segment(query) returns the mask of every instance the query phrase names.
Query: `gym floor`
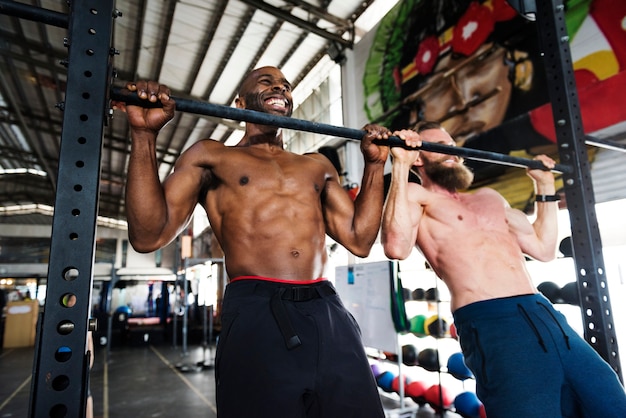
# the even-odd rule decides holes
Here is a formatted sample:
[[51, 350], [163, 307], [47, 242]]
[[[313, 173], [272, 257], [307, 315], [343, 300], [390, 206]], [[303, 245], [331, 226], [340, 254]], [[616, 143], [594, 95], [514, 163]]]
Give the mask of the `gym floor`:
[[[91, 375], [91, 390], [94, 401], [94, 417], [112, 418], [131, 417], [157, 417], [216, 418], [214, 375], [212, 369], [205, 367], [199, 368], [197, 363], [210, 356], [200, 347], [189, 348], [187, 355], [183, 355], [182, 347], [173, 348], [171, 344], [164, 344], [157, 345], [147, 344], [140, 346], [124, 346], [116, 347], [109, 352], [107, 361], [105, 347], [96, 347], [95, 352], [96, 356]], [[0, 418], [11, 417], [24, 418], [28, 416], [32, 363], [34, 356], [34, 348], [10, 348], [3, 350], [0, 356]]]
[[[183, 355], [182, 347], [173, 348], [171, 342], [158, 344], [148, 343], [140, 345], [115, 347], [107, 354], [104, 347], [95, 347], [96, 358], [91, 374], [91, 389], [94, 400], [94, 418], [155, 417], [216, 418], [215, 389], [212, 358], [214, 347], [206, 349], [200, 346], [188, 347], [187, 355]], [[23, 418], [28, 416], [32, 367], [34, 352], [32, 348], [5, 348], [0, 353], [0, 418], [14, 417]], [[385, 394], [382, 398], [388, 418], [425, 418], [441, 416], [456, 418], [460, 416], [452, 412], [437, 413], [427, 405], [410, 409], [411, 400], [401, 409], [397, 399]]]

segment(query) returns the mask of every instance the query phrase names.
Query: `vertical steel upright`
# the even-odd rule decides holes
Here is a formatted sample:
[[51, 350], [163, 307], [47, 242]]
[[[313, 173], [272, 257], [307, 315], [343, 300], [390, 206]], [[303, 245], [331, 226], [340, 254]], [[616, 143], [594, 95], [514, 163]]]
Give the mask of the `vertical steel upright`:
[[72, 0], [68, 31], [69, 60], [59, 161], [59, 169], [53, 222], [45, 306], [39, 322], [33, 370], [34, 376], [31, 384], [30, 417], [84, 417], [88, 379], [89, 359], [86, 352], [95, 251], [95, 239], [104, 124], [108, 108], [108, 96], [111, 78], [111, 40], [113, 17], [113, 0]]
[[536, 20], [545, 66], [549, 94], [552, 107], [560, 158], [560, 162], [574, 167], [572, 172], [563, 174], [564, 186], [570, 218], [574, 255], [584, 328], [584, 337], [611, 366], [623, 382], [617, 342], [602, 251], [602, 244], [595, 211], [595, 199], [592, 185], [584, 131], [576, 86], [565, 18], [565, 8], [562, 0], [536, 0]]

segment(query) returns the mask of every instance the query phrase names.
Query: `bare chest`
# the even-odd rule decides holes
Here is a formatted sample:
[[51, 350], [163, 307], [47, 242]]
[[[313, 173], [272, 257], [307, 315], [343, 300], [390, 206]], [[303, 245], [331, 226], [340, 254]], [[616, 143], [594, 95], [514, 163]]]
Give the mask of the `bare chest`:
[[504, 205], [499, 201], [494, 201], [494, 199], [483, 198], [478, 196], [468, 196], [466, 200], [461, 203], [462, 209], [462, 214], [465, 214], [467, 221], [471, 223], [470, 226], [476, 227], [485, 230], [506, 230], [507, 228]]
[[261, 224], [274, 224], [277, 216], [283, 219], [294, 219], [310, 211], [319, 211], [327, 175], [322, 164], [314, 159], [303, 156], [289, 154], [274, 156], [241, 153], [214, 167], [210, 172], [210, 179], [206, 181], [209, 186], [202, 199], [212, 224], [234, 220], [240, 225], [245, 221], [254, 223], [258, 229]]
[[260, 153], [238, 153], [212, 169], [213, 179], [217, 186], [224, 186], [232, 191], [272, 190], [276, 192], [284, 191], [303, 190], [311, 188], [320, 191], [324, 181], [324, 172], [316, 161], [306, 157], [287, 153], [275, 155]]
[[427, 211], [428, 217], [435, 221], [440, 229], [444, 224], [457, 231], [462, 230], [468, 230], [475, 234], [479, 234], [483, 232], [505, 232], [509, 229], [506, 222], [505, 207], [503, 201], [490, 194], [476, 193], [478, 194], [463, 194], [457, 199], [446, 196], [435, 200], [428, 206]]

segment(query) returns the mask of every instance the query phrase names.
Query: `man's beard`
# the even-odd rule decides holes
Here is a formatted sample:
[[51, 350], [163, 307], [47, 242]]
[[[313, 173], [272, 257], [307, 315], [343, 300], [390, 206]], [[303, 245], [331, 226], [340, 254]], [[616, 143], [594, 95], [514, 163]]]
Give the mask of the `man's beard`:
[[442, 163], [443, 160], [437, 161], [429, 160], [423, 157], [424, 163], [424, 170], [430, 180], [434, 183], [448, 190], [463, 190], [468, 188], [473, 182], [474, 176], [471, 170], [463, 164], [454, 164], [453, 166], [449, 166]]

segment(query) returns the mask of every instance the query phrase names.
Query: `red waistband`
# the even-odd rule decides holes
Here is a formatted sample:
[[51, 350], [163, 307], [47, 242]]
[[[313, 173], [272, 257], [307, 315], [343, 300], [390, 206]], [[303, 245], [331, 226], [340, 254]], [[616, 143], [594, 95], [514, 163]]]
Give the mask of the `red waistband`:
[[294, 284], [299, 284], [306, 285], [318, 283], [327, 279], [324, 278], [320, 278], [312, 280], [306, 280], [302, 281], [296, 280], [289, 280], [274, 278], [259, 276], [255, 276], [251, 275], [249, 276], [239, 276], [234, 278], [229, 281], [232, 282], [243, 280], [260, 280], [272, 282]]

